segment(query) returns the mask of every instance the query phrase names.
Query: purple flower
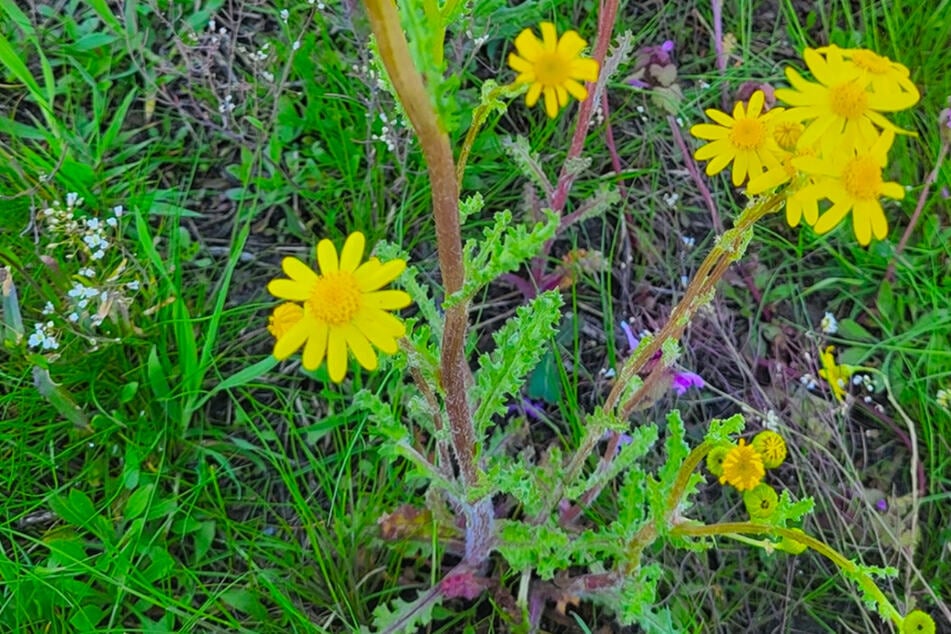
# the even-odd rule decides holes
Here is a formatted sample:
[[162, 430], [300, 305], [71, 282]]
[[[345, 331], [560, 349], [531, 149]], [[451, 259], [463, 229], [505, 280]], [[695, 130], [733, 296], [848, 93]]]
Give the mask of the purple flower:
[[689, 388], [694, 387], [701, 389], [706, 386], [704, 380], [697, 374], [690, 372], [675, 372], [673, 380], [672, 387], [678, 396], [683, 396]]

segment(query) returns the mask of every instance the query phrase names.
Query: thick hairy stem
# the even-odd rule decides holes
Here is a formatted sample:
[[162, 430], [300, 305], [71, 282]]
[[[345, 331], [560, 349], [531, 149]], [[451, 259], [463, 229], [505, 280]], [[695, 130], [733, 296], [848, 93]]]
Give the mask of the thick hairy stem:
[[[395, 5], [391, 0], [365, 0], [365, 5], [381, 56], [393, 86], [414, 128], [425, 158], [431, 185], [439, 264], [446, 295], [462, 289], [464, 278], [460, 224], [458, 205], [459, 193], [453, 157], [448, 136], [441, 127], [420, 74], [414, 65]], [[464, 344], [467, 325], [467, 305], [460, 303], [447, 310], [441, 353], [441, 382], [446, 395], [446, 406], [454, 452], [464, 484], [470, 489], [478, 483], [478, 470], [475, 453], [475, 431], [466, 395], [469, 372], [464, 353]]]

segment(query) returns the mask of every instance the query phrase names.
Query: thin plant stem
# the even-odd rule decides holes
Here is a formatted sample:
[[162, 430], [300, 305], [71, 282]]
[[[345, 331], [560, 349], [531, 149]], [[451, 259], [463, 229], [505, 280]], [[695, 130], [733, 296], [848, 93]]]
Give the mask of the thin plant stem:
[[804, 533], [786, 528], [750, 522], [727, 522], [709, 525], [679, 524], [673, 527], [670, 532], [672, 536], [685, 537], [711, 537], [719, 535], [725, 536], [750, 534], [763, 535], [775, 535], [794, 541], [815, 551], [829, 560], [835, 565], [849, 578], [855, 581], [867, 595], [874, 599], [879, 613], [900, 628], [903, 617], [878, 587], [867, 572], [833, 548], [823, 542]]
[[645, 395], [649, 386], [644, 385], [624, 403], [618, 405], [628, 383], [662, 347], [666, 341], [679, 339], [694, 314], [711, 299], [716, 284], [732, 263], [741, 257], [750, 238], [755, 222], [764, 216], [779, 209], [784, 200], [785, 194], [782, 192], [760, 199], [745, 208], [737, 220], [736, 225], [721, 236], [701, 264], [686, 290], [684, 296], [674, 309], [660, 332], [626, 361], [618, 374], [615, 384], [604, 403], [605, 410], [627, 411], [632, 403], [638, 403]]
[[913, 231], [916, 226], [929, 194], [931, 186], [936, 182], [939, 171], [949, 151], [949, 142], [942, 142], [938, 157], [933, 168], [927, 177], [925, 181], [912, 216], [897, 246], [884, 277], [885, 281], [894, 282], [896, 265]]

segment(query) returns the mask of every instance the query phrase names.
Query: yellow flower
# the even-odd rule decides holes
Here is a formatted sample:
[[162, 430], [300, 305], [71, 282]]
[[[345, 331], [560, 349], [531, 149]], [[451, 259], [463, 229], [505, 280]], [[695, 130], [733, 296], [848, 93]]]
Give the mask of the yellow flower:
[[793, 159], [795, 167], [815, 178], [817, 182], [808, 189], [808, 194], [829, 199], [834, 204], [814, 222], [814, 229], [819, 235], [834, 229], [851, 210], [854, 231], [858, 242], [864, 246], [869, 244], [873, 235], [880, 240], [887, 236], [888, 224], [879, 199], [882, 195], [895, 199], [904, 198], [904, 190], [897, 182], [883, 182], [882, 171], [887, 161], [887, 153], [894, 139], [894, 133], [887, 129], [881, 136], [873, 135], [871, 147], [859, 149], [842, 149], [822, 159], [808, 156]]
[[305, 310], [299, 305], [291, 302], [285, 302], [276, 307], [269, 318], [267, 329], [276, 339], [280, 339], [292, 329], [302, 318]]
[[852, 371], [848, 366], [835, 364], [834, 346], [829, 346], [821, 353], [821, 361], [822, 367], [818, 373], [830, 386], [837, 400], [842, 401], [845, 394], [845, 388]]
[[717, 477], [722, 476], [723, 470], [723, 462], [727, 454], [735, 445], [729, 444], [724, 444], [713, 448], [706, 456], [706, 467], [711, 474]]
[[341, 382], [346, 374], [348, 349], [364, 369], [375, 370], [379, 361], [373, 347], [391, 355], [398, 350], [397, 339], [405, 334], [405, 324], [387, 312], [408, 306], [411, 300], [408, 294], [399, 290], [379, 290], [399, 276], [405, 268], [406, 262], [398, 259], [383, 263], [374, 257], [360, 265], [365, 245], [365, 236], [355, 231], [346, 240], [339, 258], [333, 243], [326, 238], [316, 246], [319, 274], [295, 257], [283, 258], [282, 267], [288, 278], [273, 279], [268, 285], [268, 292], [279, 298], [301, 303], [301, 311], [293, 324], [290, 308], [277, 307], [268, 328], [277, 338], [273, 353], [276, 358], [284, 360], [303, 346], [303, 367], [309, 371], [318, 368], [326, 357], [331, 381]]
[[787, 449], [785, 441], [781, 435], [772, 431], [766, 430], [757, 434], [752, 441], [752, 445], [762, 457], [764, 467], [767, 469], [772, 469], [776, 468], [783, 463], [787, 455]]
[[911, 106], [907, 93], [891, 93], [868, 89], [873, 80], [872, 75], [852, 61], [844, 58], [842, 49], [829, 47], [824, 49], [825, 57], [816, 49], [806, 49], [803, 54], [804, 61], [819, 83], [807, 81], [794, 69], [786, 68], [786, 76], [793, 88], [776, 90], [776, 97], [792, 107], [785, 112], [784, 119], [796, 121], [810, 121], [799, 141], [801, 146], [810, 147], [821, 141], [824, 151], [843, 144], [849, 149], [872, 143], [878, 128], [885, 130], [899, 130], [880, 113], [899, 111]]
[[739, 444], [731, 449], [723, 460], [723, 472], [719, 479], [721, 484], [730, 484], [740, 491], [751, 490], [761, 482], [765, 474], [762, 458], [752, 446], [746, 444], [744, 439], [740, 439]]
[[707, 175], [717, 174], [732, 163], [732, 184], [738, 187], [749, 177], [754, 178], [759, 176], [767, 169], [780, 168], [780, 150], [770, 128], [770, 120], [781, 113], [781, 108], [762, 113], [765, 98], [763, 91], [755, 91], [746, 107], [740, 101], [735, 105], [732, 117], [715, 109], [705, 110], [706, 114], [717, 124], [697, 124], [691, 128], [690, 133], [697, 138], [711, 141], [695, 151], [694, 157], [701, 161], [710, 159], [706, 168]]
[[525, 103], [531, 108], [544, 93], [545, 109], [549, 118], [555, 118], [560, 108], [567, 105], [569, 94], [580, 101], [586, 99], [588, 93], [581, 81], [596, 82], [599, 69], [598, 61], [580, 56], [587, 43], [573, 30], [568, 31], [558, 38], [555, 26], [549, 22], [541, 22], [542, 40], [538, 39], [531, 29], [524, 29], [515, 39], [516, 52], [510, 53], [508, 61], [512, 69], [519, 73], [514, 83], [529, 85]]
[[751, 489], [743, 493], [743, 499], [744, 505], [751, 519], [756, 520], [765, 520], [772, 516], [775, 511], [778, 504], [778, 496], [775, 490], [765, 483], [760, 483]]
[[[907, 67], [886, 57], [867, 49], [838, 49], [844, 59], [850, 60], [854, 65], [866, 73], [871, 80], [869, 85], [873, 92], [890, 95], [894, 98], [901, 98], [908, 104], [903, 107], [907, 108], [918, 102], [920, 94], [916, 86], [910, 79], [910, 73]], [[834, 46], [817, 49], [819, 53], [827, 54]]]
[[914, 610], [904, 617], [900, 630], [901, 634], [935, 634], [936, 630], [936, 626], [935, 622], [931, 616], [924, 612], [919, 610]]

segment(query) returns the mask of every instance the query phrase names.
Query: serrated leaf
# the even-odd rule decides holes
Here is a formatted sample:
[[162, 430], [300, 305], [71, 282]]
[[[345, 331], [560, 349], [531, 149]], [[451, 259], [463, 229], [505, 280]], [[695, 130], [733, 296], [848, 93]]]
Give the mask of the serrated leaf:
[[366, 634], [398, 634], [402, 633], [411, 634], [421, 631], [432, 621], [434, 608], [442, 603], [442, 596], [436, 589], [432, 589], [427, 592], [417, 594], [416, 599], [408, 601], [398, 598], [388, 603], [382, 603], [373, 610], [373, 630], [365, 626], [361, 627], [359, 631]]
[[496, 347], [491, 353], [481, 355], [479, 359], [480, 368], [475, 375], [475, 386], [473, 390], [473, 398], [477, 405], [474, 415], [474, 423], [479, 434], [483, 433], [493, 417], [505, 411], [507, 400], [521, 389], [524, 383], [524, 378], [536, 365], [547, 348], [546, 343], [555, 333], [554, 325], [560, 318], [562, 299], [559, 293], [553, 291], [543, 293], [532, 300], [530, 304], [518, 308], [514, 317], [510, 318], [493, 336]]
[[558, 216], [550, 210], [545, 210], [546, 220], [535, 224], [530, 228], [520, 224], [512, 225], [512, 213], [506, 210], [495, 214], [493, 226], [484, 229], [482, 241], [468, 240], [465, 245], [464, 252], [466, 278], [462, 288], [448, 297], [444, 303], [444, 308], [448, 308], [470, 299], [474, 294], [504, 273], [515, 271], [524, 263], [539, 253], [546, 242], [555, 236], [559, 223]]

